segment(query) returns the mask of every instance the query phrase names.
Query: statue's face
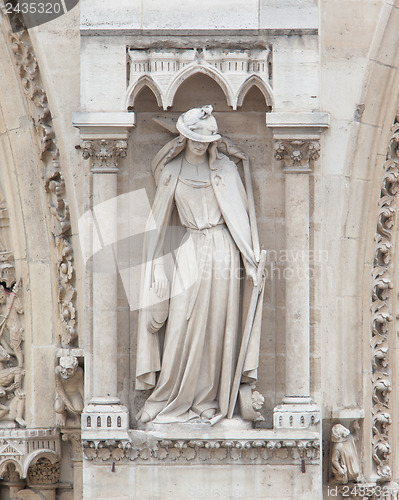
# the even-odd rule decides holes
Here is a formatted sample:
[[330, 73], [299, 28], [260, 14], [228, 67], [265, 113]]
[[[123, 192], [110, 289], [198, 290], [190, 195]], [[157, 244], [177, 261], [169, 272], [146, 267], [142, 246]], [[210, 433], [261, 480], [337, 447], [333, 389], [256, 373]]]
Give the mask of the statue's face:
[[68, 356], [60, 358], [60, 373], [61, 377], [65, 379], [69, 379], [71, 377], [75, 374], [77, 368], [77, 364], [76, 359], [70, 356]]
[[209, 145], [209, 143], [198, 142], [190, 139], [188, 139], [187, 144], [187, 146], [191, 153], [198, 156], [202, 156], [207, 150]]

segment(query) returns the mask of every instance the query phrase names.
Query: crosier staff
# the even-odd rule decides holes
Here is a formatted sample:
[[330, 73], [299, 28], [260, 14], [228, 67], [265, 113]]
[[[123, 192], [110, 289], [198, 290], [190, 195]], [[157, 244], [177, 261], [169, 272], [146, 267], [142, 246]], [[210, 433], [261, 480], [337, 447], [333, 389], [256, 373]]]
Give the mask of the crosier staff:
[[237, 158], [242, 161], [244, 173], [246, 192], [247, 192], [249, 217], [251, 229], [253, 247], [256, 263], [258, 261], [257, 278], [252, 291], [250, 303], [244, 327], [241, 345], [231, 391], [229, 407], [227, 418], [232, 418], [236, 404], [242, 375], [253, 325], [260, 295], [263, 289], [265, 279], [266, 251], [260, 249], [259, 236], [256, 219], [255, 202], [254, 200], [253, 189], [248, 157], [225, 138], [224, 137], [218, 142], [225, 146], [228, 154]]

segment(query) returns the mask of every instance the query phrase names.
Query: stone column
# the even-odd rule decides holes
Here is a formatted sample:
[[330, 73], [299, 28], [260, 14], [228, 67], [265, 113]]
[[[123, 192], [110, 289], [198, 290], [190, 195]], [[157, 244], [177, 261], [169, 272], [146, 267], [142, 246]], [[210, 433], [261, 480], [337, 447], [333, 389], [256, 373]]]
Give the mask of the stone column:
[[[127, 141], [109, 141], [103, 139], [96, 141], [88, 141], [84, 143], [83, 155], [85, 159], [92, 158], [93, 192], [93, 211], [94, 215], [93, 234], [93, 240], [100, 237], [102, 250], [93, 254], [93, 364], [93, 391], [91, 403], [96, 404], [116, 404], [120, 402], [117, 395], [117, 262], [112, 243], [117, 241], [117, 189], [118, 159], [126, 156], [127, 146]], [[99, 221], [95, 210], [108, 201], [106, 212], [99, 210], [103, 216]], [[104, 235], [109, 238], [108, 242], [103, 239]]]
[[286, 250], [296, 258], [289, 259], [289, 266], [290, 272], [285, 282], [286, 296], [286, 397], [284, 402], [310, 403], [309, 331], [309, 188], [309, 161], [318, 159], [319, 142], [291, 141], [281, 141], [276, 143], [275, 147], [276, 159], [285, 161], [285, 215], [286, 220], [285, 229]]
[[92, 302], [93, 306], [92, 319], [93, 328], [92, 337], [92, 392], [89, 404], [82, 415], [82, 432], [105, 432], [108, 438], [113, 437], [113, 433], [129, 429], [128, 409], [121, 405], [117, 393], [118, 356], [117, 349], [117, 276], [118, 270], [115, 246], [117, 239], [117, 185], [118, 161], [127, 155], [127, 141], [129, 129], [134, 125], [134, 113], [76, 113], [74, 117], [74, 125], [80, 129], [80, 135], [84, 142], [83, 149], [83, 158], [91, 160], [93, 208], [89, 218], [92, 228], [92, 285], [93, 289]]
[[83, 496], [83, 451], [82, 446], [81, 435], [80, 430], [65, 430], [62, 434], [62, 440], [65, 442], [70, 442], [71, 446], [72, 461], [73, 473], [73, 500], [82, 500]]
[[328, 126], [328, 115], [319, 113], [270, 113], [267, 117], [267, 124], [272, 127], [275, 141], [275, 158], [282, 163], [285, 176], [285, 229], [287, 255], [296, 256], [289, 260], [285, 283], [286, 295], [286, 396], [283, 400], [283, 404], [276, 407], [274, 411], [274, 428], [302, 428], [316, 425], [319, 420], [319, 409], [312, 403], [310, 392], [310, 310], [309, 227], [310, 221], [309, 217], [310, 203], [309, 176], [314, 161], [318, 160], [320, 148], [319, 138], [322, 129]]

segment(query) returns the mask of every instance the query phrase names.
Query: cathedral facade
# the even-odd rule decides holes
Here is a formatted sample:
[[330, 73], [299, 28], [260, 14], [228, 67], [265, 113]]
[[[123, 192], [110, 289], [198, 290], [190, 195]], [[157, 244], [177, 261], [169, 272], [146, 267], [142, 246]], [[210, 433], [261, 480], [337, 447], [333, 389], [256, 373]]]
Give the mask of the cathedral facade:
[[206, 0], [202, 3], [153, 0], [20, 2], [3, 0], [0, 10], [0, 498], [61, 500], [314, 499], [344, 498], [391, 499], [399, 498], [399, 441], [398, 326], [397, 195], [399, 188], [399, 0]]

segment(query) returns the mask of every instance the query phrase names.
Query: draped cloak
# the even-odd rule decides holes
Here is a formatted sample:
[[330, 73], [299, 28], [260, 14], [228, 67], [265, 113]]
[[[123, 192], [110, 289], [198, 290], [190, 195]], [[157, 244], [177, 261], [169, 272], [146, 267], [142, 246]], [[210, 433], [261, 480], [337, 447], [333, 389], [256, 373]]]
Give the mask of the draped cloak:
[[[141, 309], [139, 317], [136, 374], [136, 390], [146, 390], [154, 388], [156, 383], [156, 373], [160, 371], [162, 357], [159, 332], [166, 320], [168, 307], [168, 298], [162, 302], [161, 306], [165, 309], [164, 319], [160, 319], [159, 308], [152, 306], [153, 296], [151, 292], [153, 281], [154, 262], [166, 261], [165, 253], [167, 229], [171, 222], [176, 188], [182, 166], [183, 152], [165, 165], [159, 177], [157, 190], [152, 209], [152, 214], [149, 227], [153, 228], [155, 223], [157, 230], [153, 232], [149, 229], [144, 242], [144, 254], [145, 262], [141, 285]], [[219, 207], [225, 223], [241, 255], [245, 267], [250, 266], [257, 266], [253, 252], [251, 230], [248, 213], [246, 193], [236, 166], [229, 158], [219, 153], [212, 163], [210, 170], [210, 181]], [[262, 293], [255, 314], [250, 340], [246, 354], [241, 382], [255, 382], [257, 378], [261, 324], [262, 303], [263, 295]], [[168, 276], [168, 266], [165, 262], [165, 270]], [[246, 311], [242, 311], [242, 317], [246, 318]], [[172, 272], [167, 278], [172, 282]]]

